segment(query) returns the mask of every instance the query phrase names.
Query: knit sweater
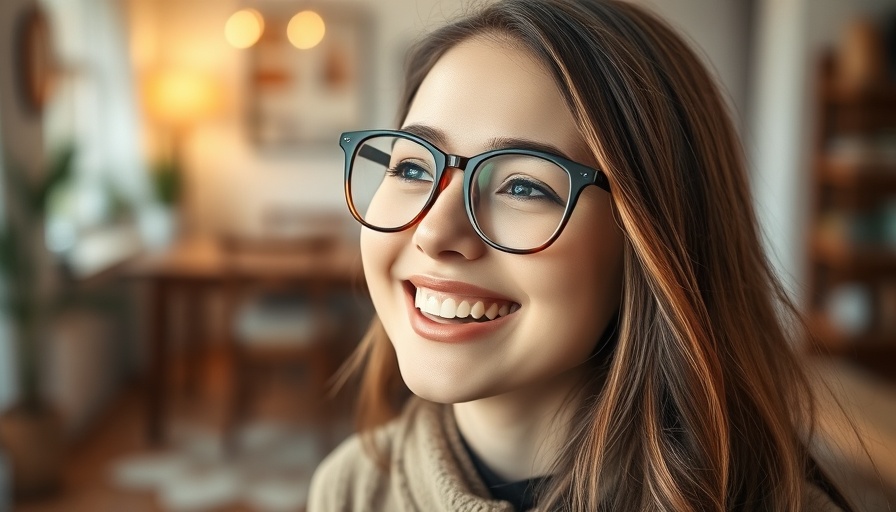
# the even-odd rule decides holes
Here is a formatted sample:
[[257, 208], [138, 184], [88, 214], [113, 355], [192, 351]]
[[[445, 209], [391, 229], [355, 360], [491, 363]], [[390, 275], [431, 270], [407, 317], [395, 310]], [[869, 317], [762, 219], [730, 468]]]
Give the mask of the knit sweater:
[[[513, 506], [508, 502], [491, 499], [464, 447], [450, 407], [413, 399], [401, 416], [375, 433], [376, 444], [389, 459], [389, 470], [382, 470], [364, 451], [359, 436], [350, 437], [323, 461], [312, 477], [307, 512], [366, 512], [377, 511], [400, 512], [410, 511], [441, 512], [467, 511], [472, 512], [514, 512]], [[807, 482], [804, 512], [837, 512], [842, 511], [817, 487]]]

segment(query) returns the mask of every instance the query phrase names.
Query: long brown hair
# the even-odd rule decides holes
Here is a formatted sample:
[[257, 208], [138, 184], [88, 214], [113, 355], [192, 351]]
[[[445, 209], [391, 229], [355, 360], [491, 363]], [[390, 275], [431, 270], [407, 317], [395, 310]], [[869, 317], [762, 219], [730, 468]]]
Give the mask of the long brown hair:
[[[666, 24], [644, 10], [625, 2], [590, 0], [504, 0], [426, 36], [410, 55], [399, 119], [403, 120], [421, 82], [438, 59], [450, 48], [467, 38], [497, 36], [531, 51], [552, 74], [575, 119], [582, 139], [610, 180], [617, 221], [626, 234], [623, 293], [614, 348], [586, 383], [576, 420], [570, 427], [568, 447], [558, 458], [553, 478], [540, 496], [541, 507], [579, 510], [788, 511], [801, 509], [809, 460], [804, 441], [811, 431], [813, 408], [810, 389], [791, 348], [803, 331], [795, 309], [777, 281], [763, 251], [749, 191], [744, 155], [726, 106], [714, 82], [693, 51]], [[349, 367], [363, 369], [358, 426], [366, 433], [396, 416], [408, 393], [401, 380], [393, 347], [376, 319]]]

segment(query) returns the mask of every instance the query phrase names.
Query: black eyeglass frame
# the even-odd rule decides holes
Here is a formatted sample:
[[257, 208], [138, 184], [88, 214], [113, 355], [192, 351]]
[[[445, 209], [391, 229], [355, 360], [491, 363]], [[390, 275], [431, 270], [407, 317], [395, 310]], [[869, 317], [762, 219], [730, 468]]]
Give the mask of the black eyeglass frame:
[[[468, 219], [479, 237], [489, 246], [502, 251], [514, 254], [532, 254], [546, 249], [558, 238], [568, 221], [582, 191], [589, 185], [595, 185], [611, 194], [610, 185], [606, 174], [601, 171], [551, 153], [535, 150], [515, 148], [506, 148], [491, 150], [474, 156], [468, 157], [446, 153], [428, 141], [414, 134], [397, 130], [365, 130], [341, 133], [340, 145], [345, 155], [344, 186], [347, 205], [354, 218], [364, 226], [375, 231], [389, 233], [403, 231], [420, 221], [431, 208], [441, 190], [439, 186], [447, 168], [457, 168], [463, 172], [463, 187], [464, 205]], [[539, 157], [553, 163], [568, 173], [570, 184], [570, 197], [564, 210], [562, 219], [555, 231], [543, 244], [531, 249], [513, 249], [494, 242], [482, 231], [477, 222], [470, 202], [472, 182], [475, 170], [486, 160], [501, 155], [519, 155]], [[358, 155], [358, 146], [369, 139], [383, 136], [402, 138], [418, 143], [428, 149], [434, 158], [435, 164], [434, 184], [428, 198], [416, 216], [402, 226], [391, 228], [384, 228], [367, 223], [354, 206], [350, 187], [352, 170], [355, 159]], [[387, 159], [385, 166], [389, 165], [389, 154], [365, 156], [373, 161], [382, 156]], [[376, 148], [369, 146], [364, 148], [380, 153]]]

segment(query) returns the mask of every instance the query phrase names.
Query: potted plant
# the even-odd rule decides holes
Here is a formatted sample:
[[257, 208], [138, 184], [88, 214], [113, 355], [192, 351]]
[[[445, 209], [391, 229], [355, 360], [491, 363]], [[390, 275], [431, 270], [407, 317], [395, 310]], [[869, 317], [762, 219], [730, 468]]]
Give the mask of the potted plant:
[[53, 491], [60, 485], [63, 438], [62, 425], [58, 414], [41, 394], [41, 349], [55, 304], [52, 282], [47, 278], [48, 257], [43, 234], [47, 200], [54, 188], [69, 177], [74, 154], [72, 147], [57, 153], [39, 180], [29, 180], [27, 174], [17, 170], [7, 173], [8, 192], [6, 196], [7, 210], [6, 226], [0, 226], [0, 274], [4, 289], [0, 301], [0, 312], [8, 317], [12, 326], [16, 357], [19, 396], [13, 406], [0, 414], [0, 441], [11, 462], [13, 477], [13, 491], [16, 496], [31, 497]]

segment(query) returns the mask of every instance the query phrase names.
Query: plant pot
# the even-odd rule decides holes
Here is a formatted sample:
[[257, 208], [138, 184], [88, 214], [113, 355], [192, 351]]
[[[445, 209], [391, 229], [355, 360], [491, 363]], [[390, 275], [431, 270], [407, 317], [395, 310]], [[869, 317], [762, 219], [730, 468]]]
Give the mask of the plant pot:
[[21, 499], [32, 499], [44, 497], [55, 493], [61, 488], [64, 441], [63, 425], [59, 414], [49, 406], [27, 407], [18, 404], [0, 416], [0, 443], [6, 452], [12, 471], [12, 490], [15, 497]]
[[155, 204], [143, 207], [139, 212], [137, 218], [139, 233], [144, 243], [148, 249], [156, 251], [168, 248], [177, 237], [179, 230], [177, 213], [173, 207]]

